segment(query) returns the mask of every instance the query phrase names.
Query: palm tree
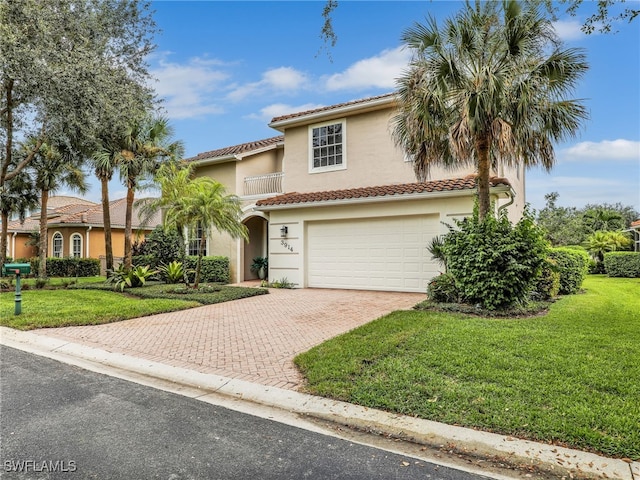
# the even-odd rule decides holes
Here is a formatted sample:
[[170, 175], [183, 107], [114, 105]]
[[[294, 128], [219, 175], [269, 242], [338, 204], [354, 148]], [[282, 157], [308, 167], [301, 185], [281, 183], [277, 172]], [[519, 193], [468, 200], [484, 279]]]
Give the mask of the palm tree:
[[432, 165], [451, 167], [474, 165], [477, 171], [478, 196], [480, 219], [490, 211], [490, 172], [500, 164], [513, 165], [523, 162], [524, 166], [540, 165], [549, 171], [555, 163], [553, 143], [574, 135], [587, 114], [582, 101], [565, 98], [588, 68], [583, 52], [576, 49], [562, 50], [550, 20], [540, 13], [539, 3], [529, 2], [523, 5], [516, 1], [477, 1], [473, 6], [470, 2], [453, 18], [447, 19], [441, 29], [433, 17], [426, 25], [418, 24], [404, 32], [403, 40], [415, 53], [408, 70], [398, 81], [399, 112], [395, 119], [394, 134], [396, 142], [413, 158], [416, 175], [419, 181], [425, 181]]
[[226, 194], [224, 187], [221, 183], [207, 177], [199, 177], [189, 181], [181, 197], [174, 199], [167, 207], [164, 222], [166, 228], [175, 228], [182, 225], [190, 226], [192, 234], [200, 227], [201, 231], [200, 242], [194, 284], [194, 288], [198, 288], [200, 276], [203, 253], [206, 247], [206, 239], [214, 229], [221, 233], [227, 233], [233, 238], [248, 238], [247, 228], [240, 220], [242, 211], [238, 196]]
[[103, 215], [103, 220], [105, 244], [106, 271], [110, 273], [114, 269], [110, 211], [110, 202], [108, 185], [116, 168], [119, 150], [116, 146], [113, 141], [103, 140], [103, 144], [101, 149], [94, 153], [92, 160], [96, 177], [99, 179], [101, 186], [101, 200]]
[[135, 191], [142, 180], [154, 174], [163, 159], [175, 159], [182, 155], [183, 149], [182, 142], [177, 141], [171, 142], [173, 131], [169, 124], [167, 119], [146, 117], [132, 122], [122, 140], [122, 148], [116, 157], [121, 177], [127, 189], [125, 224], [124, 269], [130, 269], [132, 260], [132, 219]]
[[[58, 145], [48, 142], [44, 142], [39, 147], [30, 165], [34, 173], [34, 183], [40, 194], [40, 224], [39, 267], [38, 278], [47, 278], [46, 263], [48, 251], [48, 225], [47, 208], [49, 195], [65, 185], [81, 193], [86, 192], [87, 188], [84, 171], [79, 167], [80, 159], [76, 156], [64, 145]], [[27, 147], [34, 145], [36, 140], [30, 139], [27, 143]]]
[[6, 264], [8, 222], [13, 216], [17, 216], [23, 223], [29, 211], [37, 207], [38, 203], [38, 196], [32, 180], [26, 171], [22, 170], [10, 180], [6, 181], [4, 185], [0, 188], [0, 221], [2, 228], [0, 247], [0, 266]]

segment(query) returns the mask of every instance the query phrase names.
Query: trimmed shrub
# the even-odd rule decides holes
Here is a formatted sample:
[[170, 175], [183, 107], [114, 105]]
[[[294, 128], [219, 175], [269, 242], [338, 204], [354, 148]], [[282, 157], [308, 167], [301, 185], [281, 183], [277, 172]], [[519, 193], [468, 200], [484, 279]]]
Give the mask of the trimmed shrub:
[[479, 305], [488, 310], [503, 309], [526, 302], [533, 284], [539, 274], [545, 259], [548, 247], [543, 230], [534, 223], [532, 215], [526, 210], [520, 221], [513, 226], [506, 216], [506, 212], [498, 218], [490, 214], [481, 222], [475, 207], [473, 217], [460, 221], [455, 221], [458, 229], [450, 228], [450, 232], [445, 236], [443, 248], [449, 273], [454, 277], [461, 296], [468, 302]]
[[607, 275], [611, 277], [640, 278], [640, 252], [609, 252], [604, 254], [604, 264]]
[[560, 274], [557, 268], [557, 263], [548, 257], [542, 267], [540, 275], [537, 278], [533, 286], [531, 294], [532, 299], [537, 300], [549, 300], [557, 296], [560, 288]]
[[185, 255], [185, 248], [183, 238], [175, 231], [165, 231], [161, 226], [157, 226], [141, 243], [134, 245], [132, 264], [142, 266], [149, 265], [154, 269], [158, 268], [161, 264], [167, 264], [175, 260], [182, 261]]
[[[47, 275], [51, 277], [87, 277], [100, 275], [100, 262], [98, 259], [88, 258], [79, 258], [68, 257], [64, 258], [47, 258]], [[32, 268], [32, 272], [35, 266], [34, 262], [31, 262]]]
[[[206, 256], [202, 258], [202, 262], [200, 276], [200, 281], [208, 283], [221, 283], [226, 284], [230, 282], [230, 265], [228, 257], [215, 256]], [[185, 258], [184, 267], [188, 274], [189, 282], [193, 282], [195, 279], [195, 272], [198, 256], [189, 256]]]
[[562, 295], [570, 294], [574, 294], [578, 292], [587, 274], [590, 261], [590, 257], [587, 252], [563, 247], [550, 248], [549, 257], [556, 262], [557, 268], [560, 275], [560, 288], [558, 293]]
[[454, 303], [458, 302], [460, 297], [458, 289], [456, 285], [455, 278], [449, 272], [435, 277], [429, 282], [427, 289], [427, 295], [428, 299], [434, 302], [445, 303]]

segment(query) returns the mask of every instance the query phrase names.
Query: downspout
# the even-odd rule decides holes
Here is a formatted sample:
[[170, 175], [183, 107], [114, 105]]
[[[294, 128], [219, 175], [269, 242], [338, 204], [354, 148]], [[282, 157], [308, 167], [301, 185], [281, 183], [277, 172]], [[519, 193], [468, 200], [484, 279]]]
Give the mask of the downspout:
[[12, 235], [11, 250], [12, 253], [11, 256], [15, 262], [16, 257], [15, 252], [16, 254], [15, 248], [17, 233], [18, 232], [14, 232]]
[[505, 209], [512, 205], [515, 201], [515, 197], [516, 195], [513, 189], [511, 187], [507, 193], [506, 191], [507, 195], [509, 195], [510, 199], [507, 203], [498, 207], [498, 216], [500, 216], [501, 212]]
[[86, 238], [85, 258], [90, 258], [90, 231], [92, 230], [92, 226], [91, 225], [87, 227]]

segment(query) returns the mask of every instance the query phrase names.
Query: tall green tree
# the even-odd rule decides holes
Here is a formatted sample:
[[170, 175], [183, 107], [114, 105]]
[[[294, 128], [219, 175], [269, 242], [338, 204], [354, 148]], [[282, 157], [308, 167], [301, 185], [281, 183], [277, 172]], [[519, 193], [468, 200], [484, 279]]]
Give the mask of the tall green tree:
[[[0, 0], [0, 188], [30, 164], [45, 141], [70, 145], [88, 155], [99, 147], [102, 132], [117, 131], [130, 119], [153, 104], [153, 91], [150, 85], [146, 60], [154, 48], [152, 39], [156, 30], [148, 2], [133, 0]], [[26, 155], [22, 155], [19, 161], [14, 161], [14, 152], [18, 150], [17, 139], [30, 137], [35, 139]], [[6, 235], [0, 239], [0, 251], [6, 249]]]
[[131, 122], [121, 142], [122, 148], [116, 156], [121, 178], [127, 189], [125, 221], [124, 269], [130, 269], [132, 258], [132, 227], [133, 207], [136, 190], [144, 180], [152, 177], [163, 161], [180, 158], [184, 150], [182, 142], [173, 140], [173, 131], [167, 119], [148, 116]]
[[224, 187], [221, 183], [207, 177], [198, 177], [189, 181], [181, 197], [167, 203], [164, 222], [165, 227], [172, 229], [182, 225], [190, 227], [191, 236], [201, 227], [200, 245], [195, 275], [194, 288], [198, 288], [200, 277], [203, 253], [206, 247], [206, 239], [215, 230], [229, 235], [233, 238], [248, 238], [247, 228], [241, 221], [242, 212], [240, 200], [236, 195], [226, 194]]
[[398, 81], [399, 114], [395, 118], [394, 135], [397, 143], [413, 158], [416, 175], [421, 180], [425, 179], [432, 165], [454, 166], [473, 165], [477, 172], [479, 210], [480, 220], [486, 216], [490, 208], [490, 172], [500, 164], [511, 165], [522, 163], [526, 166], [540, 165], [549, 171], [555, 163], [553, 143], [574, 135], [588, 114], [581, 101], [566, 98], [588, 68], [583, 52], [576, 49], [562, 49], [551, 22], [534, 3], [479, 1], [466, 5], [455, 17], [447, 19], [441, 28], [432, 16], [426, 25], [418, 24], [404, 32], [403, 41], [415, 53], [409, 69]]
[[75, 155], [64, 145], [57, 145], [47, 142], [40, 143], [39, 140], [31, 138], [24, 146], [24, 154], [29, 156], [34, 144], [41, 143], [29, 167], [33, 172], [34, 184], [39, 191], [40, 201], [39, 258], [39, 265], [38, 278], [47, 278], [47, 269], [46, 260], [48, 256], [48, 201], [50, 194], [65, 186], [82, 193], [86, 192], [87, 187], [85, 175], [80, 166], [82, 158]]

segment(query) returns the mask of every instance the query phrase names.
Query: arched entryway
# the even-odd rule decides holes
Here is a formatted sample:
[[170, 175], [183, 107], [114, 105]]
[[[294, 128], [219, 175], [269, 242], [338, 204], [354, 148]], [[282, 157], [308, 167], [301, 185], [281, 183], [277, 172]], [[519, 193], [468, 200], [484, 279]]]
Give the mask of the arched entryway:
[[268, 222], [266, 218], [260, 215], [255, 215], [247, 218], [243, 221], [248, 230], [249, 240], [244, 243], [242, 255], [243, 256], [242, 267], [242, 277], [244, 281], [258, 279], [258, 273], [251, 271], [251, 266], [255, 257], [268, 257]]

